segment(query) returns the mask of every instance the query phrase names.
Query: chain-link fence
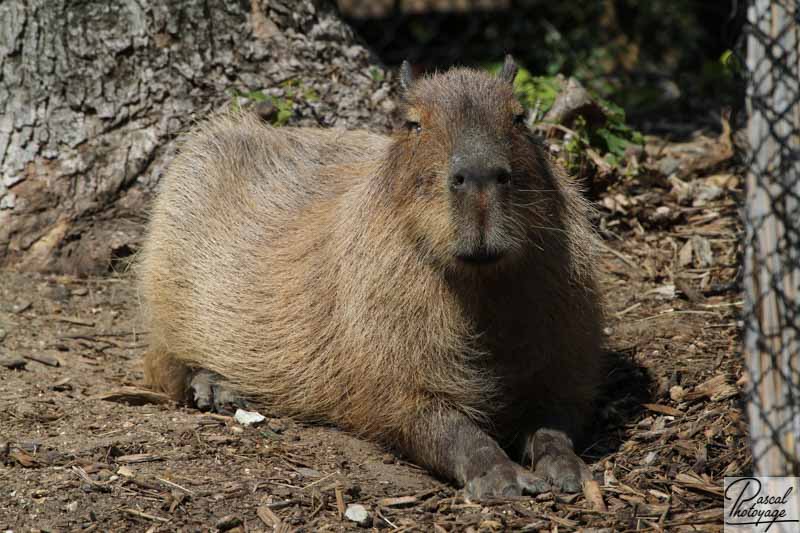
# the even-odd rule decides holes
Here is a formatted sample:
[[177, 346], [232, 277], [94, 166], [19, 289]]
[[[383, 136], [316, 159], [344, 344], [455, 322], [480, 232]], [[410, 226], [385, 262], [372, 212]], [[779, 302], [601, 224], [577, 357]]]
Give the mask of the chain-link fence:
[[800, 475], [800, 307], [800, 9], [796, 0], [753, 0], [748, 11], [747, 69], [748, 73], [747, 103], [749, 116], [748, 129], [750, 152], [745, 221], [747, 233], [745, 268], [745, 282], [747, 297], [746, 328], [746, 351], [752, 386], [749, 402], [749, 412], [755, 471], [758, 475]]

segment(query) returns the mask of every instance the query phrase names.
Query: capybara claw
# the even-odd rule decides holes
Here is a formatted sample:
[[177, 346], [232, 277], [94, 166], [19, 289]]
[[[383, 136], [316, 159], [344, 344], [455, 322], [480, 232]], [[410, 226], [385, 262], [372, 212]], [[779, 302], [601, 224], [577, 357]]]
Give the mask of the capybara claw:
[[478, 500], [490, 497], [507, 497], [520, 496], [524, 494], [537, 494], [550, 490], [550, 486], [547, 481], [526, 470], [520, 466], [510, 462], [495, 465], [488, 470], [473, 478], [466, 483], [464, 490], [467, 499]]
[[542, 457], [538, 462], [535, 471], [538, 476], [546, 479], [556, 488], [564, 492], [570, 493], [581, 492], [584, 482], [592, 479], [592, 474], [588, 467], [579, 456], [570, 450], [562, 450], [559, 454]]

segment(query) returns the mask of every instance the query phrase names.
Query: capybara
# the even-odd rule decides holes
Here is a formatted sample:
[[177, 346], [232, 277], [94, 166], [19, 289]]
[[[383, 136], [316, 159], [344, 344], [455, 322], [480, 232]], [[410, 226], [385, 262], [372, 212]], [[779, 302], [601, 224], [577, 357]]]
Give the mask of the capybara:
[[514, 495], [557, 489], [576, 492], [591, 474], [571, 444], [593, 413], [596, 391], [603, 380], [602, 311], [596, 280], [589, 208], [571, 179], [561, 172], [526, 124], [524, 110], [512, 93], [517, 67], [509, 56], [498, 75], [461, 67], [414, 80], [406, 64], [401, 71], [405, 124], [390, 136], [360, 131], [271, 127], [244, 113], [214, 117], [188, 135], [160, 185], [139, 264], [140, 289], [150, 337], [144, 372], [150, 385], [203, 409], [227, 409], [244, 400], [304, 420], [327, 422], [399, 450], [413, 461], [464, 487], [468, 497]]

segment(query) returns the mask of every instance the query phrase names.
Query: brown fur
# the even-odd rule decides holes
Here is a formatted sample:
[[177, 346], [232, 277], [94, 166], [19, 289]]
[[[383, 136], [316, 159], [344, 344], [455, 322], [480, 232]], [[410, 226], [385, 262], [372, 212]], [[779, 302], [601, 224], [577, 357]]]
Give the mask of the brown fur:
[[[527, 131], [510, 122], [519, 105], [502, 80], [464, 68], [416, 82], [407, 98], [408, 115], [423, 125], [422, 131], [402, 130], [390, 137], [360, 131], [272, 128], [245, 114], [216, 117], [190, 134], [162, 182], [139, 265], [140, 286], [149, 326], [151, 348], [145, 359], [146, 378], [153, 386], [183, 400], [189, 369], [204, 368], [222, 375], [237, 391], [289, 415], [330, 422], [372, 439], [411, 448], [452, 411], [465, 415], [508, 446], [521, 434], [548, 422], [555, 408], [576, 432], [589, 414], [601, 373], [601, 315], [593, 264], [593, 236], [587, 221], [587, 208], [572, 180], [559, 171]], [[461, 215], [454, 217], [443, 182], [461, 133], [472, 123], [480, 125], [477, 146], [500, 146], [509, 153], [515, 189], [495, 221], [498, 243], [511, 251], [499, 264], [474, 267], [453, 260]], [[416, 453], [416, 459], [436, 469], [440, 450]]]

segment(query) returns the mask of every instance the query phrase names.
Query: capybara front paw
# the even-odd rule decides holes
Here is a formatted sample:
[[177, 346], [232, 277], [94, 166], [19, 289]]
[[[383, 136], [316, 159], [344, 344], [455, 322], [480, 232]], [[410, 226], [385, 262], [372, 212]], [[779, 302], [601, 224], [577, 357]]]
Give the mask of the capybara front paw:
[[232, 415], [237, 409], [246, 407], [246, 402], [242, 399], [225, 384], [221, 377], [214, 373], [206, 370], [197, 370], [190, 376], [188, 386], [190, 399], [200, 411], [212, 411], [221, 414]]
[[569, 493], [580, 492], [585, 481], [592, 479], [592, 475], [587, 465], [572, 450], [562, 449], [555, 453], [546, 455], [537, 460], [534, 472], [539, 476], [547, 480], [556, 488]]
[[464, 490], [467, 498], [478, 500], [489, 497], [500, 497], [519, 496], [523, 494], [537, 494], [550, 490], [550, 486], [544, 479], [516, 464], [509, 461], [505, 463], [496, 464], [487, 470], [469, 480], [466, 484]]

